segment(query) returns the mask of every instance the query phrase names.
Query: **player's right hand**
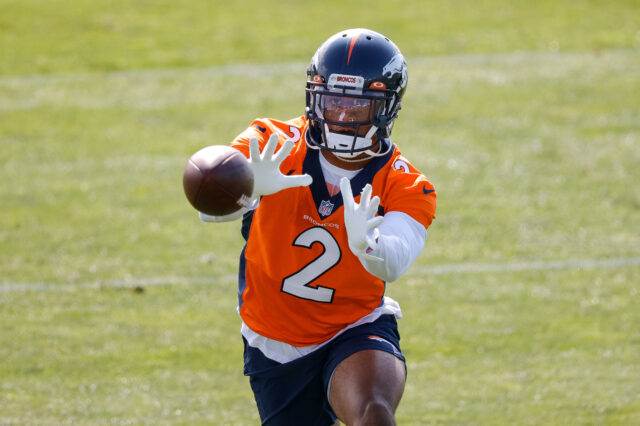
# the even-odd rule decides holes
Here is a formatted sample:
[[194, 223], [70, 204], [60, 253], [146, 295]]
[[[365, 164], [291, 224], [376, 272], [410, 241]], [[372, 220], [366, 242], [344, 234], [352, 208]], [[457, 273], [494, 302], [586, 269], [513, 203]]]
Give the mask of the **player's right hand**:
[[280, 165], [289, 154], [293, 147], [293, 141], [289, 140], [285, 141], [279, 151], [275, 153], [278, 141], [278, 134], [272, 134], [266, 144], [262, 152], [260, 154], [258, 139], [254, 137], [250, 139], [249, 143], [250, 157], [249, 162], [254, 175], [254, 188], [252, 198], [256, 198], [265, 195], [269, 195], [291, 187], [304, 186], [309, 186], [312, 182], [312, 178], [309, 174], [289, 176], [283, 174], [280, 170]]

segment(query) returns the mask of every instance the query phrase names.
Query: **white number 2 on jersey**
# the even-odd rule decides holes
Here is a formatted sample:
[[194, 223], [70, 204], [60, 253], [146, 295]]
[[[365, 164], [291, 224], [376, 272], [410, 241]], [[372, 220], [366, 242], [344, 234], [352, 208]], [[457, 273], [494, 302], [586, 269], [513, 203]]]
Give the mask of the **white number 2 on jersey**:
[[284, 292], [300, 298], [325, 303], [330, 303], [332, 302], [335, 289], [321, 286], [313, 287], [310, 284], [330, 269], [337, 265], [341, 257], [341, 253], [340, 248], [337, 242], [330, 232], [323, 228], [319, 227], [313, 227], [303, 232], [297, 237], [293, 243], [294, 246], [310, 249], [314, 243], [318, 243], [322, 245], [324, 251], [316, 258], [307, 264], [301, 269], [288, 277], [284, 278], [281, 289]]

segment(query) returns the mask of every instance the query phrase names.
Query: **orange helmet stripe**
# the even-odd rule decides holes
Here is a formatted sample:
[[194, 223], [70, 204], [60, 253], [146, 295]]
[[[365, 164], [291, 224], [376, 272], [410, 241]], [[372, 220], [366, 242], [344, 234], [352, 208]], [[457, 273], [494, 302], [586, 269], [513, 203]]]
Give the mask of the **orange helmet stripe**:
[[355, 36], [352, 37], [350, 46], [348, 54], [347, 65], [349, 64], [352, 52], [354, 48], [356, 42], [360, 34], [361, 33], [356, 33]]

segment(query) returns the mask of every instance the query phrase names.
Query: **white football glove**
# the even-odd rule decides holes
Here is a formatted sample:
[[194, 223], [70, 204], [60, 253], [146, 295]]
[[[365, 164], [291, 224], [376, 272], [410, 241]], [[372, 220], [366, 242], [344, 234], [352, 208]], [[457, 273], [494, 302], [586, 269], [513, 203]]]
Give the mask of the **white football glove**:
[[377, 241], [379, 234], [378, 227], [384, 221], [383, 217], [379, 216], [374, 217], [377, 211], [380, 201], [378, 196], [371, 198], [372, 188], [370, 184], [365, 185], [361, 194], [360, 203], [356, 205], [353, 195], [350, 182], [347, 178], [343, 177], [340, 182], [340, 186], [343, 199], [344, 209], [344, 220], [348, 238], [348, 243], [351, 250], [358, 257], [370, 260], [383, 261], [383, 259], [367, 253], [367, 250], [373, 251], [379, 246]]
[[198, 211], [199, 218], [204, 222], [218, 223], [234, 221], [238, 219], [242, 218], [245, 213], [256, 208], [258, 204], [258, 200], [253, 200], [253, 202], [248, 208], [244, 207], [233, 213], [227, 215], [219, 216], [215, 216], [206, 214]]
[[257, 137], [251, 138], [249, 142], [250, 156], [249, 162], [254, 175], [254, 188], [252, 198], [257, 198], [263, 195], [269, 195], [291, 187], [311, 185], [312, 178], [309, 174], [290, 176], [283, 175], [280, 169], [280, 165], [292, 150], [294, 143], [290, 140], [285, 141], [279, 151], [274, 155], [275, 150], [278, 142], [278, 134], [272, 134], [269, 139], [264, 148], [261, 155], [259, 151], [259, 145]]

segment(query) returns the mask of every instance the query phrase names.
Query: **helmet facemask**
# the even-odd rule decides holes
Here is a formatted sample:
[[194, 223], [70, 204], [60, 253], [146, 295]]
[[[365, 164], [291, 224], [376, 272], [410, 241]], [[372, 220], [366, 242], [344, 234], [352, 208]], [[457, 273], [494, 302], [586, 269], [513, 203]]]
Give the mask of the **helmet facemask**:
[[[399, 108], [399, 99], [392, 91], [383, 89], [359, 90], [352, 87], [310, 82], [307, 85], [307, 115], [320, 132], [322, 143], [314, 146], [331, 151], [335, 155], [344, 160], [352, 160], [365, 154], [369, 157], [385, 155], [388, 149], [383, 152], [378, 148], [383, 140], [388, 138]], [[359, 162], [364, 158], [358, 158]]]

